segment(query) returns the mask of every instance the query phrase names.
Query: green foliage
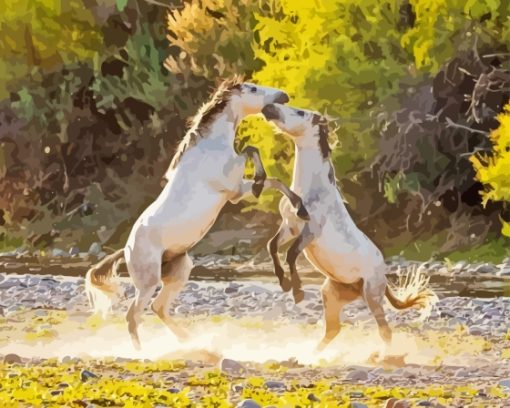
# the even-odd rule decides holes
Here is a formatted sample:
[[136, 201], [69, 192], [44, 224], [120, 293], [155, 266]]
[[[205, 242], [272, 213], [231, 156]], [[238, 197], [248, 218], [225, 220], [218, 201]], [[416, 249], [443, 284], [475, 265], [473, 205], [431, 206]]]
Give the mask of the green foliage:
[[41, 68], [46, 72], [50, 72], [67, 64], [90, 60], [101, 47], [101, 39], [98, 26], [94, 16], [89, 9], [84, 7], [82, 0], [22, 0], [14, 2], [9, 0], [1, 0], [0, 5], [1, 12], [0, 21], [0, 56], [0, 98], [4, 98], [8, 95], [7, 91], [17, 89], [15, 82], [33, 74], [35, 68]]
[[254, 12], [262, 12], [260, 5], [264, 4], [263, 8], [270, 8], [269, 2], [265, 1], [260, 2], [248, 0], [207, 0], [199, 2], [193, 1], [184, 3], [182, 9], [178, 9], [169, 14], [168, 21], [169, 40], [171, 44], [178, 52], [168, 58], [166, 65], [171, 72], [179, 73], [189, 78], [191, 74], [211, 80], [237, 73], [250, 76], [252, 72], [260, 67], [260, 62], [255, 59], [251, 45], [253, 41]]
[[[471, 161], [476, 171], [476, 177], [486, 187], [482, 193], [484, 206], [489, 201], [497, 201], [510, 202], [510, 104], [507, 103], [502, 114], [498, 115], [499, 127], [491, 133], [490, 138], [493, 146], [491, 155], [477, 154], [471, 156]], [[502, 231], [504, 235], [510, 237], [510, 225], [502, 219], [503, 226]]]
[[407, 175], [400, 171], [396, 176], [392, 177], [388, 176], [384, 184], [384, 195], [388, 202], [393, 204], [397, 202], [398, 195], [402, 192], [406, 191], [411, 193], [419, 191], [420, 187], [418, 177], [418, 175], [414, 174], [407, 174]]
[[463, 261], [472, 262], [486, 262], [499, 263], [503, 261], [503, 259], [510, 257], [510, 239], [503, 237], [492, 237], [492, 239], [488, 239], [486, 243], [475, 248], [471, 248], [462, 250], [457, 250], [448, 254], [447, 257], [453, 262]]
[[[105, 237], [122, 221], [136, 216], [142, 207], [160, 188], [160, 179], [176, 145], [185, 132], [185, 121], [205, 99], [213, 83], [232, 74], [244, 74], [247, 79], [287, 90], [294, 105], [317, 110], [339, 119], [340, 130], [331, 135], [335, 147], [332, 158], [338, 178], [354, 189], [347, 192], [361, 220], [378, 213], [380, 219], [368, 221], [375, 234], [391, 236], [403, 226], [385, 210], [397, 208], [403, 196], [438, 203], [445, 192], [437, 188], [438, 177], [454, 194], [463, 194], [468, 187], [463, 172], [454, 170], [462, 159], [441, 148], [443, 132], [437, 131], [437, 138], [415, 137], [412, 128], [404, 149], [414, 154], [392, 155], [382, 149], [388, 135], [400, 129], [388, 127], [395, 113], [406, 107], [422, 113], [425, 102], [414, 105], [408, 101], [430, 86], [449, 62], [471, 50], [506, 54], [510, 35], [508, 0], [363, 0], [322, 0], [301, 3], [290, 0], [210, 0], [172, 1], [172, 10], [152, 2], [120, 0], [85, 1], [81, 0], [0, 1], [0, 54], [0, 120], [0, 203], [4, 209], [2, 232], [23, 228], [26, 235], [45, 236], [68, 229]], [[238, 129], [238, 149], [249, 143], [259, 148], [269, 175], [291, 182], [293, 143], [258, 116], [247, 118]], [[478, 179], [486, 185], [485, 201], [507, 201], [506, 152], [502, 148], [490, 157], [479, 157]], [[377, 156], [391, 163], [390, 170], [378, 180], [366, 178]], [[259, 209], [276, 211], [279, 195], [267, 191], [257, 203]], [[73, 211], [87, 200], [93, 200], [96, 209], [93, 218]], [[452, 226], [437, 222], [423, 239]], [[417, 157], [435, 158], [413, 166], [408, 162]], [[470, 211], [479, 216], [477, 205], [470, 203]], [[132, 191], [143, 182], [146, 191]], [[464, 133], [467, 145], [476, 143]], [[440, 206], [444, 219], [451, 215]], [[466, 91], [458, 86], [461, 99]], [[415, 232], [405, 231], [410, 240]]]
[[447, 1], [439, 0], [409, 0], [416, 14], [416, 24], [403, 35], [401, 41], [402, 46], [413, 52], [415, 65], [419, 69], [435, 73], [441, 65], [457, 53], [471, 49], [475, 42], [475, 36], [478, 40], [478, 46], [484, 43], [495, 44], [503, 37], [495, 37], [494, 33], [502, 28], [507, 32], [510, 27], [508, 20], [508, 2], [504, 0], [451, 0]]
[[491, 155], [483, 154], [475, 154], [471, 158], [474, 167], [477, 172], [476, 176], [479, 181], [485, 185], [485, 189], [482, 193], [484, 206], [489, 201], [503, 201], [510, 202], [510, 104], [507, 104], [502, 114], [498, 115], [499, 127], [491, 133], [490, 138], [493, 146]]

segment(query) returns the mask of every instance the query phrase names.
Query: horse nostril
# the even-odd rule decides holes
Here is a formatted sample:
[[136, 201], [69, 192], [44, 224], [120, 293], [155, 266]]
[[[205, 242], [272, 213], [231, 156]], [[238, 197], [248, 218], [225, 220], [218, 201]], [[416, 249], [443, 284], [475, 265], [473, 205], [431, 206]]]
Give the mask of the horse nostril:
[[278, 119], [279, 117], [279, 113], [277, 109], [273, 104], [271, 104], [264, 106], [264, 108], [262, 109], [262, 113], [267, 120]]
[[289, 102], [289, 96], [284, 92], [280, 92], [276, 95], [275, 99], [275, 103], [285, 104], [285, 103]]

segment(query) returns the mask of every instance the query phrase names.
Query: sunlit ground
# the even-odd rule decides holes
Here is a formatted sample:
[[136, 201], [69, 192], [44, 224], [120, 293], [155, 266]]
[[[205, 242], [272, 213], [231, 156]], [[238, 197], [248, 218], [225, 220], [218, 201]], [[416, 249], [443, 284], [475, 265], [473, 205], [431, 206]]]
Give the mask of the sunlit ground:
[[[39, 405], [42, 400], [56, 404], [81, 404], [95, 400], [95, 405], [126, 406], [152, 406], [156, 403], [168, 406], [232, 406], [244, 398], [252, 398], [262, 405], [297, 406], [299, 401], [306, 406], [349, 406], [351, 401], [359, 401], [369, 406], [382, 406], [388, 397], [405, 398], [415, 402], [434, 399], [450, 406], [506, 406], [504, 389], [497, 386], [498, 381], [477, 375], [476, 368], [510, 363], [510, 338], [487, 338], [469, 335], [461, 326], [445, 331], [421, 330], [419, 323], [404, 329], [395, 329], [393, 347], [380, 359], [385, 351], [374, 327], [370, 324], [346, 325], [336, 340], [322, 353], [315, 353], [315, 347], [322, 334], [321, 325], [278, 323], [258, 318], [234, 318], [219, 316], [201, 316], [177, 321], [190, 332], [190, 341], [181, 344], [152, 314], [145, 316], [140, 333], [144, 350], [138, 352], [132, 347], [123, 317], [116, 315], [106, 320], [88, 313], [53, 311], [46, 313], [32, 310], [18, 313], [0, 321], [0, 354], [15, 353], [24, 358], [32, 358], [27, 364], [1, 365], [2, 387], [0, 391], [0, 406]], [[222, 357], [242, 362], [243, 369], [239, 372], [219, 371]], [[345, 377], [355, 367], [362, 367], [372, 374], [359, 383]], [[265, 385], [266, 379], [284, 381], [285, 387], [276, 391]], [[101, 377], [82, 381], [80, 372], [84, 367]], [[453, 373], [463, 367], [476, 370], [469, 376], [457, 377]], [[483, 405], [490, 400], [492, 405]]]

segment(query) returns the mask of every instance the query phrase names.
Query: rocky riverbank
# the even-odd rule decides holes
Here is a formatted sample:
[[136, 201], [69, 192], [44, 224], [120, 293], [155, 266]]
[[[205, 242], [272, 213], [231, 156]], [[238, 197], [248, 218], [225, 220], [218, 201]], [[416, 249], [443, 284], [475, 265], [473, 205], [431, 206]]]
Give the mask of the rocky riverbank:
[[[510, 391], [510, 336], [508, 330], [510, 298], [479, 299], [455, 296], [441, 297], [428, 320], [419, 323], [416, 311], [396, 312], [386, 305], [388, 321], [394, 329], [397, 354], [384, 360], [370, 360], [379, 340], [373, 318], [361, 302], [350, 303], [341, 314], [345, 328], [323, 355], [316, 355], [312, 351], [321, 334], [322, 305], [318, 285], [305, 284], [305, 300], [298, 305], [275, 284], [249, 280], [225, 282], [190, 281], [174, 304], [175, 320], [192, 331], [192, 340], [189, 346], [181, 344], [163, 330], [161, 323], [149, 311], [143, 320], [145, 354], [133, 354], [123, 318], [129, 300], [122, 301], [107, 322], [91, 315], [84, 292], [83, 278], [27, 274], [23, 275], [1, 273], [0, 278], [0, 353], [5, 361], [0, 367], [4, 395], [32, 376], [44, 372], [48, 379], [40, 390], [42, 400], [65, 404], [71, 398], [96, 406], [121, 404], [123, 384], [138, 383], [139, 395], [147, 395], [153, 406], [188, 406], [200, 403], [205, 407], [212, 397], [230, 401], [226, 406], [259, 407], [289, 403], [302, 404], [304, 398], [321, 406], [396, 407], [395, 403], [437, 407], [508, 406]], [[162, 394], [182, 402], [169, 403], [158, 399]], [[75, 394], [63, 390], [62, 382], [74, 388]], [[132, 296], [133, 288], [123, 281], [128, 296]]]

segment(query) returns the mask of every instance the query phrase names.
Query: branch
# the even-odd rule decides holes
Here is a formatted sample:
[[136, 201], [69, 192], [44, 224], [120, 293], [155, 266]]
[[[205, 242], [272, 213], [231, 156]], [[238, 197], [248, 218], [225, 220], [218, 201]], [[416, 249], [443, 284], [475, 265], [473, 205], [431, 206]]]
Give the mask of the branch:
[[155, 0], [143, 0], [146, 1], [148, 3], [158, 6], [167, 8], [171, 10], [180, 9], [184, 8], [184, 5], [180, 6], [171, 6], [167, 4], [165, 4]]
[[454, 122], [449, 118], [447, 116], [446, 120], [447, 124], [447, 128], [453, 127], [454, 128], [462, 129], [468, 131], [472, 133], [476, 133], [481, 134], [485, 136], [489, 136], [489, 132], [484, 131], [472, 128], [464, 125], [458, 124]]
[[458, 155], [461, 157], [471, 156], [479, 152], [487, 152], [493, 150], [490, 148], [485, 148], [477, 147], [471, 152], [466, 152]]
[[495, 53], [491, 54], [487, 54], [482, 56], [482, 58], [486, 58], [503, 57], [510, 57], [510, 53]]

